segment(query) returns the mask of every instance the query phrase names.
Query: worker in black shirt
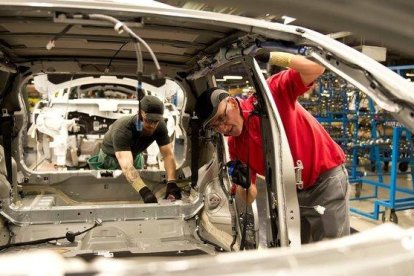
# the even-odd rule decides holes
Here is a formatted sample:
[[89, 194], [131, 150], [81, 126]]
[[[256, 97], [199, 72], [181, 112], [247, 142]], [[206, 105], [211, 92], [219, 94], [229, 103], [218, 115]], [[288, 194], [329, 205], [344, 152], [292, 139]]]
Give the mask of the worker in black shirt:
[[161, 100], [154, 96], [147, 95], [143, 97], [140, 103], [140, 109], [138, 115], [125, 116], [114, 122], [104, 137], [98, 160], [101, 169], [121, 169], [127, 180], [140, 195], [145, 203], [158, 203], [157, 199], [151, 190], [145, 184], [141, 178], [137, 169], [142, 167], [142, 158], [140, 153], [146, 149], [153, 141], [157, 142], [164, 160], [164, 165], [167, 176], [167, 187], [166, 198], [173, 200], [176, 199], [181, 199], [181, 192], [176, 183], [176, 164], [173, 152], [173, 148], [168, 135], [168, 131], [165, 123], [163, 119], [164, 110], [164, 106]]

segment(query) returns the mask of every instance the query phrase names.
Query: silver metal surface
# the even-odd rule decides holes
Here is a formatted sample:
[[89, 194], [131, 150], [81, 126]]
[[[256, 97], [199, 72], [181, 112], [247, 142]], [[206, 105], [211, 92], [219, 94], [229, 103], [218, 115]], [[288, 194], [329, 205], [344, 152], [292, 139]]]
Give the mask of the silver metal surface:
[[[182, 113], [193, 119], [195, 98], [209, 85], [214, 83], [213, 74], [217, 68], [238, 60], [248, 69], [248, 73], [264, 101], [263, 131], [266, 165], [266, 182], [256, 201], [257, 212], [258, 248], [271, 246], [300, 247], [300, 223], [295, 181], [295, 172], [289, 147], [281, 121], [269, 90], [258, 65], [253, 59], [257, 45], [250, 44], [257, 39], [279, 41], [292, 47], [289, 51], [303, 50], [304, 45], [309, 46], [303, 54], [317, 60], [358, 86], [410, 127], [414, 129], [414, 86], [383, 66], [360, 53], [322, 34], [300, 27], [229, 15], [179, 9], [153, 2], [65, 1], [1, 1], [0, 18], [1, 32], [0, 39], [11, 45], [0, 49], [23, 70], [13, 76], [14, 80], [7, 95], [7, 103], [14, 107], [18, 137], [13, 142], [12, 153], [17, 163], [16, 181], [22, 188], [15, 187], [10, 198], [2, 199], [0, 212], [3, 221], [11, 221], [15, 235], [11, 242], [28, 241], [53, 236], [68, 231], [79, 231], [77, 227], [85, 229], [96, 219], [103, 219], [103, 224], [79, 238], [77, 245], [69, 245], [71, 254], [89, 253], [113, 256], [115, 251], [142, 252], [166, 252], [197, 249], [212, 255], [217, 247], [229, 250], [235, 240], [236, 250], [240, 237], [240, 221], [232, 217], [237, 209], [236, 203], [230, 204], [226, 190], [221, 184], [220, 165], [229, 155], [219, 151], [214, 135], [199, 133], [199, 148], [185, 148], [185, 161], [177, 173], [183, 184], [197, 173], [198, 181], [194, 187], [184, 186], [186, 194], [182, 201], [171, 202], [162, 200], [165, 176], [163, 171], [142, 170], [140, 174], [161, 200], [159, 204], [140, 204], [138, 195], [117, 172], [106, 178], [103, 172], [87, 170], [46, 172], [33, 172], [24, 163], [24, 141], [30, 121], [24, 96], [24, 86], [33, 77], [29, 74], [102, 75], [106, 70], [114, 76], [136, 76], [137, 63], [132, 45], [127, 45], [109, 69], [108, 62], [119, 48], [129, 37], [116, 34], [111, 28], [75, 25], [74, 34], [68, 33], [62, 47], [56, 47], [49, 52], [46, 48], [48, 37], [61, 33], [66, 24], [53, 22], [56, 13], [79, 14], [100, 13], [130, 22], [140, 18], [146, 23], [137, 30], [153, 48], [165, 77], [177, 80], [180, 86], [185, 88], [186, 98]], [[269, 254], [273, 259], [262, 257], [263, 264], [274, 272], [274, 265], [289, 269], [292, 263], [286, 253]], [[145, 76], [151, 77], [156, 67], [151, 60], [152, 54], [144, 51]], [[2, 169], [1, 196], [6, 197], [12, 183], [5, 181]], [[204, 266], [184, 265], [187, 271], [204, 273], [210, 267]], [[238, 264], [240, 256], [224, 255], [221, 261]], [[13, 233], [0, 223], [3, 245], [6, 233]], [[199, 160], [191, 160], [190, 150], [199, 150]], [[313, 260], [315, 249], [304, 252], [309, 257], [304, 263]], [[2, 63], [0, 69], [13, 74], [14, 70]], [[188, 168], [192, 162], [196, 162], [198, 170]], [[224, 274], [235, 270], [219, 267]], [[243, 266], [256, 267], [252, 260]], [[281, 50], [277, 45], [265, 50]], [[228, 186], [228, 177], [224, 178], [224, 187]], [[180, 265], [173, 273], [182, 272]], [[172, 267], [160, 268], [170, 272]]]
[[[262, 130], [265, 134], [263, 139], [265, 148], [264, 149], [266, 164], [268, 170], [266, 173], [266, 181], [272, 188], [277, 205], [277, 219], [279, 232], [280, 246], [300, 247], [300, 223], [299, 206], [296, 191], [296, 180], [292, 157], [287, 139], [284, 133], [284, 128], [279, 114], [275, 112], [277, 108], [264, 78], [256, 61], [252, 60], [252, 68], [254, 68], [254, 73], [260, 82], [261, 88], [265, 101], [268, 118], [266, 118], [268, 123], [263, 123], [262, 117]], [[267, 203], [272, 205], [272, 202]]]

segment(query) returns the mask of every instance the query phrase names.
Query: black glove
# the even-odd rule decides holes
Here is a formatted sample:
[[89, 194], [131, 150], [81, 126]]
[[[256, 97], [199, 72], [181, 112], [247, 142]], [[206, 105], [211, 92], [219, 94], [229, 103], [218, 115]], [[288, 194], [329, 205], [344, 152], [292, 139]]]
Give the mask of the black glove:
[[180, 188], [177, 185], [175, 181], [168, 181], [167, 183], [167, 187], [166, 192], [165, 199], [170, 198], [172, 196], [177, 200], [181, 199], [182, 197]]
[[158, 203], [157, 199], [151, 190], [147, 187], [143, 187], [143, 188], [139, 190], [139, 194], [140, 194], [145, 204], [146, 203]]
[[250, 187], [251, 183], [250, 182], [249, 169], [247, 165], [238, 160], [231, 160], [233, 161], [229, 161], [226, 165], [228, 168], [228, 172], [232, 182], [246, 189]]
[[255, 56], [256, 60], [257, 60], [263, 63], [268, 63], [270, 59], [270, 52], [264, 52], [266, 53], [259, 54]]

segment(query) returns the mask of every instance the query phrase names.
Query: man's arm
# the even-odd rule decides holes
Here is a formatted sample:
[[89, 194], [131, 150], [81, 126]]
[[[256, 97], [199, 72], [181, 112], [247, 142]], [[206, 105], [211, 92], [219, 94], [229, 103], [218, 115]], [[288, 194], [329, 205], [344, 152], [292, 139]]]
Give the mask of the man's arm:
[[164, 165], [167, 175], [167, 181], [166, 194], [165, 198], [173, 200], [178, 199], [178, 200], [182, 198], [181, 191], [178, 187], [176, 183], [176, 164], [174, 154], [172, 148], [172, 143], [162, 146], [160, 146], [160, 151], [164, 159]]
[[167, 175], [167, 181], [175, 181], [176, 179], [176, 164], [174, 154], [172, 148], [172, 142], [168, 144], [163, 146], [160, 146], [160, 151], [164, 159], [164, 165]]
[[256, 57], [259, 61], [273, 65], [286, 68], [292, 68], [300, 74], [303, 83], [307, 86], [318, 78], [324, 72], [325, 68], [317, 63], [314, 62], [302, 56], [288, 53], [284, 52], [273, 52], [261, 54]]
[[288, 67], [293, 69], [297, 71], [300, 75], [302, 80], [305, 85], [308, 85], [314, 81], [321, 75], [322, 75], [325, 69], [324, 67], [319, 64], [312, 61], [302, 56], [298, 55], [292, 55], [292, 57], [290, 63]]
[[115, 152], [115, 155], [121, 168], [123, 173], [127, 180], [134, 188], [138, 193], [145, 185], [140, 176], [138, 170], [134, 167], [133, 163], [133, 159], [132, 152], [130, 151], [117, 151], [119, 152]]

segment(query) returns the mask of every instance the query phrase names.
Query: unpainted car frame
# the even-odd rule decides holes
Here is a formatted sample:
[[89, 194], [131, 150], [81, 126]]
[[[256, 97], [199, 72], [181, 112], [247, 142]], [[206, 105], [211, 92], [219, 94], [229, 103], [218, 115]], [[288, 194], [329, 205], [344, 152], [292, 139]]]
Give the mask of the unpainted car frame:
[[[1, 200], [1, 213], [0, 244], [27, 243], [36, 247], [54, 247], [55, 245], [33, 245], [29, 242], [70, 232], [78, 234], [74, 242], [61, 240], [60, 246], [65, 248], [65, 256], [110, 252], [115, 254], [121, 252], [156, 254], [161, 252], [197, 254], [201, 252], [212, 254], [217, 250], [236, 251], [241, 240], [241, 226], [238, 215], [242, 212], [242, 202], [229, 196], [230, 182], [223, 165], [228, 159], [224, 139], [215, 133], [201, 131], [198, 119], [192, 115], [196, 97], [207, 88], [216, 85], [213, 72], [231, 63], [240, 63], [245, 66], [262, 108], [262, 129], [266, 166], [265, 185], [259, 185], [259, 195], [253, 206], [256, 248], [281, 247], [300, 247], [300, 229], [299, 208], [296, 195], [295, 170], [283, 126], [260, 68], [253, 56], [261, 51], [283, 51], [302, 54], [319, 62], [367, 94], [382, 108], [386, 110], [412, 130], [414, 129], [414, 86], [382, 65], [339, 42], [309, 29], [229, 15], [180, 9], [156, 3], [115, 3], [104, 1], [44, 1], [40, 3], [33, 1], [2, 1], [2, 27], [10, 30], [9, 34], [0, 34], [3, 55], [0, 68], [6, 85], [2, 92], [2, 120], [14, 125], [15, 132], [9, 138], [3, 129], [4, 152], [2, 156], [0, 196]], [[13, 34], [13, 24], [33, 21], [46, 28], [59, 29], [66, 25], [105, 28], [127, 33], [136, 44], [145, 45], [128, 26], [145, 29], [144, 20], [162, 22], [160, 30], [171, 30], [168, 25], [177, 26], [178, 33], [186, 31], [193, 36], [196, 31], [187, 26], [205, 30], [204, 35], [219, 36], [214, 43], [196, 44], [198, 51], [192, 52], [187, 60], [167, 58], [163, 61], [163, 53], [147, 50], [145, 58], [127, 55], [113, 63], [111, 75], [143, 78], [150, 84], [158, 74], [175, 80], [186, 93], [186, 103], [181, 122], [187, 133], [185, 160], [178, 169], [178, 177], [186, 193], [182, 201], [173, 202], [163, 201], [159, 204], [141, 204], [136, 201], [136, 194], [120, 173], [108, 173], [101, 171], [84, 171], [34, 172], [24, 165], [24, 139], [29, 120], [22, 89], [29, 80], [38, 74], [101, 75], [107, 73], [92, 67], [104, 68], [101, 58], [111, 58], [112, 52], [100, 56], [94, 60], [81, 51], [77, 59], [52, 54], [55, 50], [59, 53], [59, 45], [49, 53], [39, 48], [9, 47], [20, 33]], [[141, 177], [161, 195], [165, 172], [142, 170]], [[54, 37], [43, 33], [45, 43], [52, 41], [82, 39], [82, 35], [68, 35], [67, 30], [58, 32]], [[166, 44], [177, 48], [190, 46], [179, 41], [166, 40]], [[20, 17], [12, 17], [20, 10]], [[225, 37], [230, 28], [232, 35]], [[156, 56], [162, 57], [159, 65]]]

